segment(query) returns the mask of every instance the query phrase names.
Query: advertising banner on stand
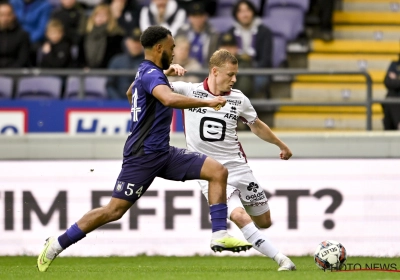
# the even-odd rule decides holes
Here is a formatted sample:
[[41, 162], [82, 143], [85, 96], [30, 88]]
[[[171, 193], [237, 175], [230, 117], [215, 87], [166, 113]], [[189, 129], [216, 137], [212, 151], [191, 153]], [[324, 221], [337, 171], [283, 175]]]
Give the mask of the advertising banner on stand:
[[[400, 255], [400, 224], [400, 186], [399, 159], [357, 159], [352, 160], [294, 159], [290, 161], [250, 159], [250, 165], [256, 178], [268, 197], [273, 225], [264, 231], [273, 243], [286, 255], [305, 255], [314, 253], [317, 244], [326, 239], [337, 240], [345, 246], [349, 255], [388, 256]], [[36, 255], [41, 249], [44, 241], [48, 236], [61, 234], [87, 211], [108, 203], [121, 167], [121, 161], [0, 161], [0, 241], [0, 255]], [[91, 233], [84, 239], [64, 252], [62, 256], [98, 256], [119, 255], [124, 256], [141, 254], [156, 255], [174, 255], [183, 256], [199, 254], [212, 254], [209, 245], [211, 233], [208, 208], [196, 181], [174, 182], [157, 178], [147, 192], [120, 220], [104, 226]], [[233, 223], [228, 232], [243, 239], [241, 232]], [[259, 254], [254, 248], [242, 255]]]
[[[4, 100], [0, 102], [0, 136], [13, 135], [21, 135], [27, 133], [65, 133], [69, 135], [89, 134], [98, 135], [128, 135], [131, 114], [129, 104], [127, 100]], [[182, 115], [180, 110], [174, 109], [173, 117], [171, 127], [171, 132], [183, 132]]]

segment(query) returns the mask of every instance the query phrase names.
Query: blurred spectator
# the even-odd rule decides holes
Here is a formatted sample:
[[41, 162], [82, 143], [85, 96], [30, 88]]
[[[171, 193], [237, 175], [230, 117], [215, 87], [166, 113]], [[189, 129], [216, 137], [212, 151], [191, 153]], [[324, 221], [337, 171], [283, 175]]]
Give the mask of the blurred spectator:
[[[230, 34], [235, 37], [238, 44], [238, 55], [243, 60], [251, 59], [252, 67], [261, 68], [268, 68], [272, 67], [273, 39], [273, 35], [269, 28], [262, 24], [261, 19], [257, 15], [256, 9], [253, 3], [248, 0], [240, 0], [233, 6], [233, 16], [235, 20], [234, 26], [229, 31]], [[255, 76], [254, 81], [255, 91], [258, 93], [264, 93], [267, 98], [269, 89], [268, 91], [269, 78], [266, 76]]]
[[123, 30], [117, 23], [116, 19], [112, 15], [109, 5], [105, 4], [99, 4], [94, 10], [88, 20], [86, 28], [86, 33], [79, 52], [79, 61], [84, 62], [84, 66], [91, 68], [106, 68], [112, 56], [113, 56], [122, 52]]
[[[127, 36], [124, 42], [125, 44], [125, 53], [114, 56], [111, 60], [108, 66], [108, 69], [132, 69], [137, 70], [139, 64], [143, 61], [144, 57], [144, 51], [142, 46], [140, 40], [141, 33], [139, 28], [137, 28]], [[109, 99], [126, 99], [126, 92], [133, 81], [135, 77], [131, 76], [124, 76], [109, 76], [107, 82], [107, 90]]]
[[[387, 97], [392, 98], [400, 98], [400, 59], [399, 61], [395, 61], [390, 64], [389, 68], [385, 77], [384, 84], [388, 90]], [[400, 130], [400, 104], [383, 104], [384, 117], [383, 122], [385, 130]]]
[[[250, 56], [244, 55], [240, 55], [239, 50], [236, 39], [231, 33], [226, 33], [221, 36], [220, 45], [220, 49], [225, 49], [234, 55], [235, 55], [238, 60], [238, 64], [241, 69], [252, 68], [253, 63]], [[241, 75], [239, 71], [238, 77], [237, 75], [237, 80], [234, 87], [242, 91], [247, 95], [251, 95], [254, 91], [254, 84], [253, 77], [248, 75]]]
[[77, 45], [79, 44], [85, 31], [86, 18], [85, 11], [75, 0], [60, 0], [61, 5], [52, 13], [52, 17], [61, 21], [64, 27], [65, 35], [66, 37], [72, 44]]
[[29, 51], [28, 53], [30, 42], [28, 33], [22, 29], [18, 23], [14, 14], [13, 9], [11, 5], [7, 3], [0, 3], [0, 68], [15, 68], [24, 67], [28, 66], [29, 56]]
[[208, 16], [203, 3], [199, 2], [194, 4], [188, 8], [188, 23], [184, 24], [178, 31], [176, 36], [185, 36], [190, 42], [191, 47], [190, 52], [190, 56], [195, 59], [201, 64], [205, 67], [208, 67], [208, 61], [211, 56], [218, 48], [219, 35], [211, 26], [208, 22]]
[[119, 26], [123, 28], [126, 34], [133, 32], [133, 30], [139, 26], [140, 5], [138, 4], [136, 0], [106, 0], [105, 3], [109, 3], [113, 15], [117, 20]]
[[64, 33], [64, 28], [60, 20], [55, 19], [51, 19], [47, 25], [46, 34], [46, 39], [39, 51], [38, 57], [38, 61], [37, 66], [45, 68], [66, 68], [72, 66], [71, 49], [71, 44], [69, 40], [65, 38]]
[[34, 44], [39, 44], [43, 41], [45, 33], [47, 23], [49, 19], [51, 12], [51, 7], [50, 3], [46, 0], [10, 0], [10, 2], [13, 7], [18, 20], [25, 31], [29, 32], [31, 43]]
[[188, 72], [182, 77], [168, 77], [169, 82], [177, 81], [181, 81], [195, 83], [200, 82], [202, 79], [198, 76], [190, 75], [190, 71], [194, 71], [199, 70], [203, 67], [201, 65], [196, 59], [189, 57], [190, 51], [190, 44], [189, 40], [185, 37], [181, 36], [176, 36], [175, 39], [174, 59], [173, 62], [178, 64], [185, 68]]
[[188, 12], [191, 6], [196, 3], [200, 3], [204, 5], [206, 10], [207, 14], [212, 17], [213, 16], [216, 14], [217, 5], [217, 1], [215, 0], [177, 0], [178, 6], [184, 9], [185, 9], [186, 12]]
[[90, 10], [91, 10], [96, 6], [102, 3], [102, 0], [78, 0], [79, 3], [82, 4], [85, 9]]
[[173, 36], [175, 36], [179, 28], [185, 23], [186, 19], [186, 14], [185, 10], [178, 7], [176, 0], [152, 0], [149, 6], [146, 6], [141, 9], [140, 15], [140, 19], [139, 24], [142, 31], [153, 25], [160, 25], [170, 30]]
[[333, 40], [332, 26], [333, 14], [334, 10], [335, 0], [311, 0], [310, 3], [310, 13], [313, 14], [317, 14], [319, 19], [320, 27], [320, 35], [319, 37], [325, 41], [329, 41]]

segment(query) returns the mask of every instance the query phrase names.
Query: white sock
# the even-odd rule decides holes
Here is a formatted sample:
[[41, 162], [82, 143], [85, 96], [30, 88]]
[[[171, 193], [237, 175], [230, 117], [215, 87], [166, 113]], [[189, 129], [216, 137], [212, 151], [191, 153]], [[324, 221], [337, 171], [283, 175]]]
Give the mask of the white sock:
[[47, 252], [46, 257], [49, 259], [53, 259], [64, 250], [59, 243], [58, 238], [57, 239], [56, 237], [55, 242], [52, 243], [51, 246]]
[[287, 259], [287, 257], [281, 253], [279, 251], [274, 258], [274, 259], [278, 264], [278, 266], [281, 262], [282, 261], [285, 259]]
[[250, 223], [241, 229], [241, 230], [244, 236], [248, 242], [252, 244], [254, 249], [255, 249], [261, 253], [273, 259], [278, 254], [279, 250], [267, 239], [266, 235], [261, 232], [255, 225], [254, 223]]
[[222, 238], [227, 235], [227, 230], [218, 230], [220, 231], [213, 232], [212, 235], [212, 239], [218, 239]]

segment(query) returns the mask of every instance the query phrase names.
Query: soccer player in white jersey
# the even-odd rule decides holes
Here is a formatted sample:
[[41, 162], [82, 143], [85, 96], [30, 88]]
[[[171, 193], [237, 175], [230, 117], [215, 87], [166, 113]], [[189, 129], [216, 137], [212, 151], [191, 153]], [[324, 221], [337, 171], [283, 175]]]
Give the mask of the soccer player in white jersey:
[[[268, 228], [271, 224], [270, 211], [267, 198], [264, 191], [255, 178], [248, 164], [236, 132], [238, 119], [240, 119], [249, 126], [252, 132], [264, 141], [277, 145], [280, 150], [280, 159], [287, 160], [293, 155], [288, 146], [277, 137], [266, 124], [259, 119], [249, 99], [239, 90], [232, 88], [235, 82], [238, 71], [238, 62], [234, 55], [223, 49], [215, 52], [209, 60], [209, 76], [201, 83], [195, 83], [175, 82], [171, 83], [172, 89], [177, 93], [187, 96], [202, 99], [211, 99], [217, 96], [224, 96], [227, 102], [225, 106], [218, 111], [207, 108], [184, 109], [184, 123], [187, 146], [189, 150], [203, 153], [214, 158], [225, 166], [229, 171], [227, 192], [228, 202], [228, 217], [240, 228], [248, 242], [252, 243], [255, 249], [276, 261], [279, 266], [278, 271], [292, 270], [296, 268], [293, 262], [276, 248], [258, 228]], [[208, 193], [208, 183], [204, 181], [198, 181], [206, 198]]]

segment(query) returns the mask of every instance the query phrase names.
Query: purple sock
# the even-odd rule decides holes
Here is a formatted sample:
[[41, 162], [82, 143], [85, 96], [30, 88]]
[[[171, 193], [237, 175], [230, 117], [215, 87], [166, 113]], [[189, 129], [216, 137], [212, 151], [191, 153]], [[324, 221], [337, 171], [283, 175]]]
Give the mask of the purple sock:
[[78, 242], [80, 240], [86, 236], [86, 234], [78, 227], [76, 223], [75, 223], [63, 234], [58, 237], [58, 240], [62, 248], [65, 249], [67, 248], [74, 243]]
[[215, 204], [210, 206], [210, 211], [212, 227], [212, 232], [215, 232], [221, 230], [227, 230], [227, 206], [224, 202], [219, 204]]

